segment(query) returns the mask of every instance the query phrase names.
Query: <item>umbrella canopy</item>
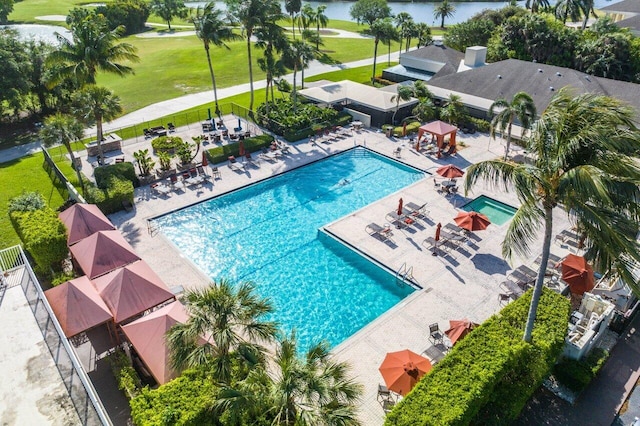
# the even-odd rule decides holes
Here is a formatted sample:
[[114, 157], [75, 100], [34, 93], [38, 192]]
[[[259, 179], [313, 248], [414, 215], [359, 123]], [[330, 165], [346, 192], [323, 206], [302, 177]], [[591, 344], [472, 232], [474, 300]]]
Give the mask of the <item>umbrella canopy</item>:
[[238, 150], [239, 148], [239, 156], [242, 157], [245, 155], [245, 150], [244, 143], [241, 139], [238, 144], [239, 145]]
[[78, 334], [108, 321], [112, 319], [112, 315], [108, 308], [92, 284], [88, 277], [82, 276], [45, 291], [45, 295], [67, 338], [70, 338]]
[[136, 261], [140, 259], [133, 249], [117, 230], [112, 230], [108, 231], [99, 231], [71, 246], [70, 249], [72, 255], [86, 275], [91, 279], [99, 276]]
[[397, 213], [400, 217], [403, 213], [403, 199], [401, 198], [400, 197], [397, 212]]
[[115, 227], [96, 205], [92, 204], [85, 204], [77, 203], [67, 209], [59, 214], [59, 218], [65, 225], [68, 231], [68, 245], [71, 245], [99, 231], [115, 230]]
[[177, 323], [185, 323], [188, 319], [188, 315], [184, 307], [178, 300], [157, 310], [122, 327], [123, 332], [151, 373], [159, 384], [164, 384], [177, 376], [177, 372], [170, 368], [170, 353], [165, 338], [167, 331]]
[[454, 220], [458, 226], [469, 231], [474, 231], [483, 230], [487, 228], [491, 223], [489, 219], [485, 215], [478, 213], [474, 211], [468, 212], [460, 212], [454, 219]]
[[593, 289], [595, 285], [594, 273], [591, 267], [582, 256], [577, 256], [573, 254], [569, 254], [561, 263], [562, 273], [562, 278], [569, 286], [571, 293], [581, 295]]
[[473, 329], [479, 325], [474, 323], [467, 319], [461, 320], [449, 320], [450, 328], [444, 332], [449, 338], [453, 346], [459, 340], [466, 336]]
[[431, 370], [432, 366], [429, 360], [409, 350], [403, 350], [396, 352], [388, 353], [379, 368], [388, 389], [401, 395], [406, 395], [425, 373]]
[[464, 171], [454, 165], [450, 164], [440, 167], [436, 170], [436, 173], [441, 176], [447, 178], [456, 178], [461, 177], [464, 175]]
[[205, 167], [208, 165], [208, 161], [206, 153], [206, 151], [203, 151], [202, 154], [202, 166]]
[[151, 269], [143, 260], [113, 271], [92, 281], [111, 312], [116, 323], [122, 322], [174, 297], [174, 296], [161, 279]]

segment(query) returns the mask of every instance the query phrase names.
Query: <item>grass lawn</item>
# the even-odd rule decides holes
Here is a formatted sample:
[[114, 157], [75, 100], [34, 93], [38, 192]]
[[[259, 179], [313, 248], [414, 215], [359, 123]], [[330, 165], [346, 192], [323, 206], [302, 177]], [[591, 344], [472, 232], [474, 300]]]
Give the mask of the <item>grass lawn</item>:
[[[370, 84], [372, 73], [372, 65], [365, 66], [347, 69], [325, 73], [310, 77], [305, 79], [306, 82], [312, 82], [322, 80], [336, 81], [349, 80], [364, 84]], [[383, 69], [392, 66], [397, 65], [397, 62], [391, 62], [390, 64], [386, 61], [378, 62], [376, 70], [379, 75]]]

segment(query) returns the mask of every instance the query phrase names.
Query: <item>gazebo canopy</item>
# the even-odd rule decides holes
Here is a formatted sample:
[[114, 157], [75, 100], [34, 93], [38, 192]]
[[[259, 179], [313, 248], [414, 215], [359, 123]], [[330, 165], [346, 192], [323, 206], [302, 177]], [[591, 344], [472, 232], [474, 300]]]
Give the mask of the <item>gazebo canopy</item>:
[[187, 321], [188, 315], [184, 307], [178, 300], [157, 310], [122, 327], [123, 332], [158, 383], [163, 384], [176, 377], [177, 373], [170, 368], [170, 356], [168, 347], [165, 340], [165, 335], [170, 328], [177, 323], [183, 323]]
[[420, 140], [424, 133], [429, 133], [435, 136], [437, 143], [438, 147], [442, 148], [444, 141], [444, 137], [449, 134], [451, 134], [450, 141], [450, 145], [455, 148], [456, 144], [456, 139], [457, 127], [443, 121], [437, 120], [424, 125], [419, 128], [418, 135], [418, 140]]
[[111, 313], [106, 305], [92, 284], [88, 277], [82, 276], [45, 291], [45, 295], [64, 332], [66, 337], [70, 338], [82, 332], [104, 323], [112, 319]]
[[172, 293], [158, 276], [144, 261], [139, 261], [115, 270], [93, 280], [94, 285], [110, 310], [116, 323], [120, 323], [174, 297]]
[[68, 231], [68, 245], [71, 245], [99, 231], [115, 230], [115, 227], [96, 205], [92, 204], [85, 204], [77, 203], [59, 214], [59, 218], [65, 225]]
[[91, 279], [114, 270], [115, 269], [136, 261], [140, 259], [133, 249], [117, 230], [97, 232], [71, 246], [70, 251], [77, 262], [86, 275]]

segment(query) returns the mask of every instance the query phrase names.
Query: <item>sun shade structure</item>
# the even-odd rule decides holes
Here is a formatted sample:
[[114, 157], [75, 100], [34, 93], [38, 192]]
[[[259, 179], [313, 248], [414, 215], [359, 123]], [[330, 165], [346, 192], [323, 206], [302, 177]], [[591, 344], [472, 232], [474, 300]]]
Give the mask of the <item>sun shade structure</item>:
[[122, 327], [123, 332], [155, 379], [160, 384], [166, 383], [177, 376], [177, 372], [170, 368], [170, 352], [165, 340], [165, 336], [169, 329], [178, 323], [185, 323], [188, 319], [188, 315], [184, 307], [178, 300], [157, 310]]
[[424, 133], [429, 133], [436, 138], [438, 148], [441, 149], [444, 144], [444, 140], [445, 136], [450, 134], [450, 146], [455, 148], [456, 144], [456, 139], [457, 127], [443, 121], [437, 120], [424, 125], [419, 128], [418, 135], [418, 140], [420, 140]]
[[86, 275], [91, 279], [99, 276], [136, 261], [140, 259], [133, 249], [117, 230], [112, 230], [108, 231], [99, 231], [71, 246], [70, 249], [72, 255]]
[[113, 315], [115, 323], [120, 323], [147, 310], [175, 297], [157, 274], [142, 260], [115, 270], [93, 280], [95, 287]]
[[70, 246], [87, 237], [99, 231], [115, 230], [115, 227], [96, 205], [92, 204], [85, 204], [77, 203], [62, 212], [58, 215], [60, 219], [65, 225], [68, 231], [68, 245]]
[[437, 174], [443, 177], [453, 179], [451, 178], [456, 178], [461, 177], [464, 175], [464, 171], [454, 165], [450, 164], [446, 165], [438, 168], [436, 171]]
[[474, 323], [467, 319], [461, 320], [449, 320], [450, 328], [444, 332], [449, 338], [453, 346], [458, 341], [467, 335], [473, 329], [479, 325]]
[[469, 231], [474, 231], [483, 230], [487, 228], [491, 223], [489, 219], [484, 215], [474, 211], [468, 212], [460, 212], [454, 219], [455, 223], [461, 228], [465, 229]]
[[431, 370], [432, 366], [429, 360], [409, 350], [403, 350], [401, 351], [388, 353], [379, 368], [386, 385], [388, 389], [401, 395], [406, 395], [425, 373]]
[[80, 333], [112, 320], [112, 315], [107, 306], [101, 298], [88, 277], [82, 276], [45, 291], [45, 295], [55, 314], [67, 338], [70, 338]]
[[562, 278], [569, 286], [570, 292], [577, 295], [581, 295], [593, 289], [595, 285], [594, 273], [591, 267], [582, 256], [577, 256], [573, 254], [569, 254], [561, 263], [562, 274]]

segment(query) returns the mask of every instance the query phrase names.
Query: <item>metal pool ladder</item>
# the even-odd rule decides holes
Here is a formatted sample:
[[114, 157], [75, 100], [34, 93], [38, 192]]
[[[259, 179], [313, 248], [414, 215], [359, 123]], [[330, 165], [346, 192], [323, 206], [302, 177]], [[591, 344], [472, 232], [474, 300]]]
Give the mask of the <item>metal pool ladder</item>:
[[407, 266], [405, 261], [397, 271], [395, 276], [397, 285], [400, 286], [404, 285], [408, 285], [406, 281], [409, 280], [413, 280], [413, 266]]

